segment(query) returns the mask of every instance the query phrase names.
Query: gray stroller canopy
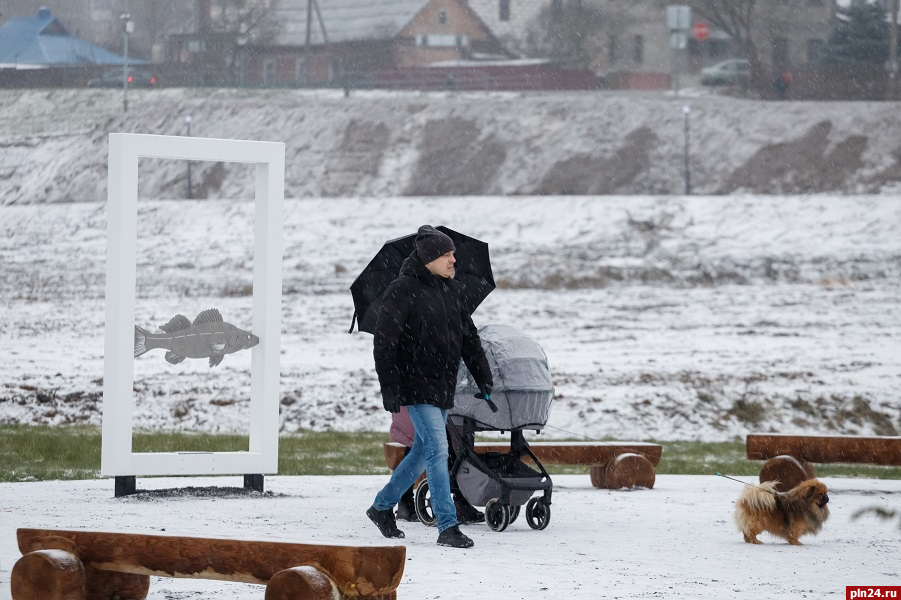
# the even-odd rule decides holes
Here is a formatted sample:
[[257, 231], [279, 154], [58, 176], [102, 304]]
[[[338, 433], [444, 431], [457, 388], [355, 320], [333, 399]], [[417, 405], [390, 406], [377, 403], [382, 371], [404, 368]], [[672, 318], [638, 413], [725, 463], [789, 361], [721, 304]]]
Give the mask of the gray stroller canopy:
[[485, 400], [473, 397], [479, 390], [467, 367], [461, 361], [455, 393], [455, 405], [449, 415], [472, 417], [480, 430], [511, 431], [521, 429], [532, 429], [539, 430], [547, 423], [554, 394], [546, 355], [541, 347], [534, 339], [512, 327], [504, 325], [486, 325], [478, 330], [479, 335], [491, 369], [494, 385], [491, 398], [498, 407], [498, 412], [492, 412]]

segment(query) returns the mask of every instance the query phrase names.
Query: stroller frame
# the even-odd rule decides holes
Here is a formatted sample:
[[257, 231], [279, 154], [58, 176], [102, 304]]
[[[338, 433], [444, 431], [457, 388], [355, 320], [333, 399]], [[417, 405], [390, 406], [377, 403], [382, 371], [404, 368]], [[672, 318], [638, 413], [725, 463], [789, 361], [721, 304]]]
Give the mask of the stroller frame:
[[[449, 470], [452, 491], [466, 494], [460, 489], [458, 479], [461, 468], [466, 462], [499, 486], [500, 495], [485, 502], [486, 522], [493, 531], [502, 531], [517, 518], [521, 505], [526, 504], [526, 518], [530, 527], [537, 530], [544, 529], [549, 522], [553, 483], [546, 469], [531, 450], [521, 429], [511, 431], [510, 451], [506, 453], [498, 452], [477, 453], [475, 447], [476, 421], [470, 417], [462, 416], [462, 426], [455, 424], [449, 419], [447, 427], [451, 453]], [[527, 457], [535, 464], [535, 469], [522, 462], [522, 457]], [[532, 497], [537, 490], [543, 492], [540, 497]]]

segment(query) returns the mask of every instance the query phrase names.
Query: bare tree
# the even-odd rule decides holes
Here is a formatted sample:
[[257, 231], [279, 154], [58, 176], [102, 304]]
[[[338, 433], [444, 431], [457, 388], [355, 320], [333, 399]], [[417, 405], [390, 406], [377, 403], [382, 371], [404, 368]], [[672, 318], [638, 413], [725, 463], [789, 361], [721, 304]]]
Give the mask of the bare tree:
[[599, 8], [587, 5], [581, 0], [556, 0], [545, 7], [530, 27], [526, 44], [528, 53], [532, 56], [543, 56], [555, 59], [570, 66], [583, 68], [589, 67], [596, 56], [602, 52], [601, 48], [600, 33], [604, 27], [603, 16]]
[[277, 32], [277, 27], [274, 21], [268, 17], [277, 4], [277, 0], [219, 0], [221, 10], [214, 24], [215, 29], [230, 39], [229, 70], [234, 70], [244, 45], [250, 41], [260, 41], [274, 36]]
[[758, 0], [685, 0], [684, 4], [691, 7], [695, 18], [705, 19], [709, 24], [727, 34], [731, 39], [741, 50], [744, 56], [751, 63], [751, 84], [753, 88], [759, 89], [766, 84], [766, 78], [758, 49], [754, 41], [753, 33], [755, 9]]
[[268, 18], [278, 0], [195, 0], [195, 19], [196, 35], [202, 40], [204, 49], [198, 57], [198, 61], [204, 65], [204, 75], [209, 83], [214, 83], [236, 79], [236, 73], [243, 58], [241, 54], [248, 43], [273, 37], [278, 29], [274, 19]]

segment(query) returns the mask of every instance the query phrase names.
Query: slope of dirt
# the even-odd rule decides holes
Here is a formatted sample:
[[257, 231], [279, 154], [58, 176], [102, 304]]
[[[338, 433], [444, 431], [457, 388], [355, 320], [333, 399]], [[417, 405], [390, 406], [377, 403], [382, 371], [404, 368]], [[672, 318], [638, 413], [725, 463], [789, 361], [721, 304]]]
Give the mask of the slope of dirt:
[[[901, 125], [895, 102], [770, 102], [709, 96], [695, 98], [601, 93], [434, 93], [354, 92], [348, 99], [337, 91], [164, 89], [132, 91], [129, 111], [123, 114], [120, 91], [94, 90], [0, 90], [0, 203], [11, 204], [104, 200], [109, 132], [184, 135], [186, 116], [192, 116], [192, 134], [200, 137], [277, 141], [286, 144], [286, 197], [361, 197], [501, 195], [677, 195], [685, 192], [686, 154], [693, 194], [805, 194], [815, 192], [850, 194], [894, 193], [901, 188]], [[252, 198], [254, 177], [245, 164], [192, 163], [192, 185], [194, 198]], [[141, 161], [141, 195], [150, 198], [185, 198], [188, 168], [180, 161]]]

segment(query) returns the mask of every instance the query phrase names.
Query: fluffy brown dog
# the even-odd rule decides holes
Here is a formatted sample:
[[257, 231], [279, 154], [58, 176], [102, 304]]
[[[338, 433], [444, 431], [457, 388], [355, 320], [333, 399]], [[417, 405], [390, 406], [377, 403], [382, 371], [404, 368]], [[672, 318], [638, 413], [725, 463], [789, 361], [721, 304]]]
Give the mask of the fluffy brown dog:
[[787, 492], [777, 492], [775, 488], [778, 482], [765, 482], [755, 486], [747, 485], [736, 503], [735, 517], [738, 527], [743, 534], [745, 542], [756, 544], [762, 543], [756, 536], [765, 531], [785, 539], [792, 545], [802, 545], [797, 539], [804, 534], [818, 534], [829, 515], [827, 504], [829, 500], [826, 486], [815, 478], [803, 482]]

